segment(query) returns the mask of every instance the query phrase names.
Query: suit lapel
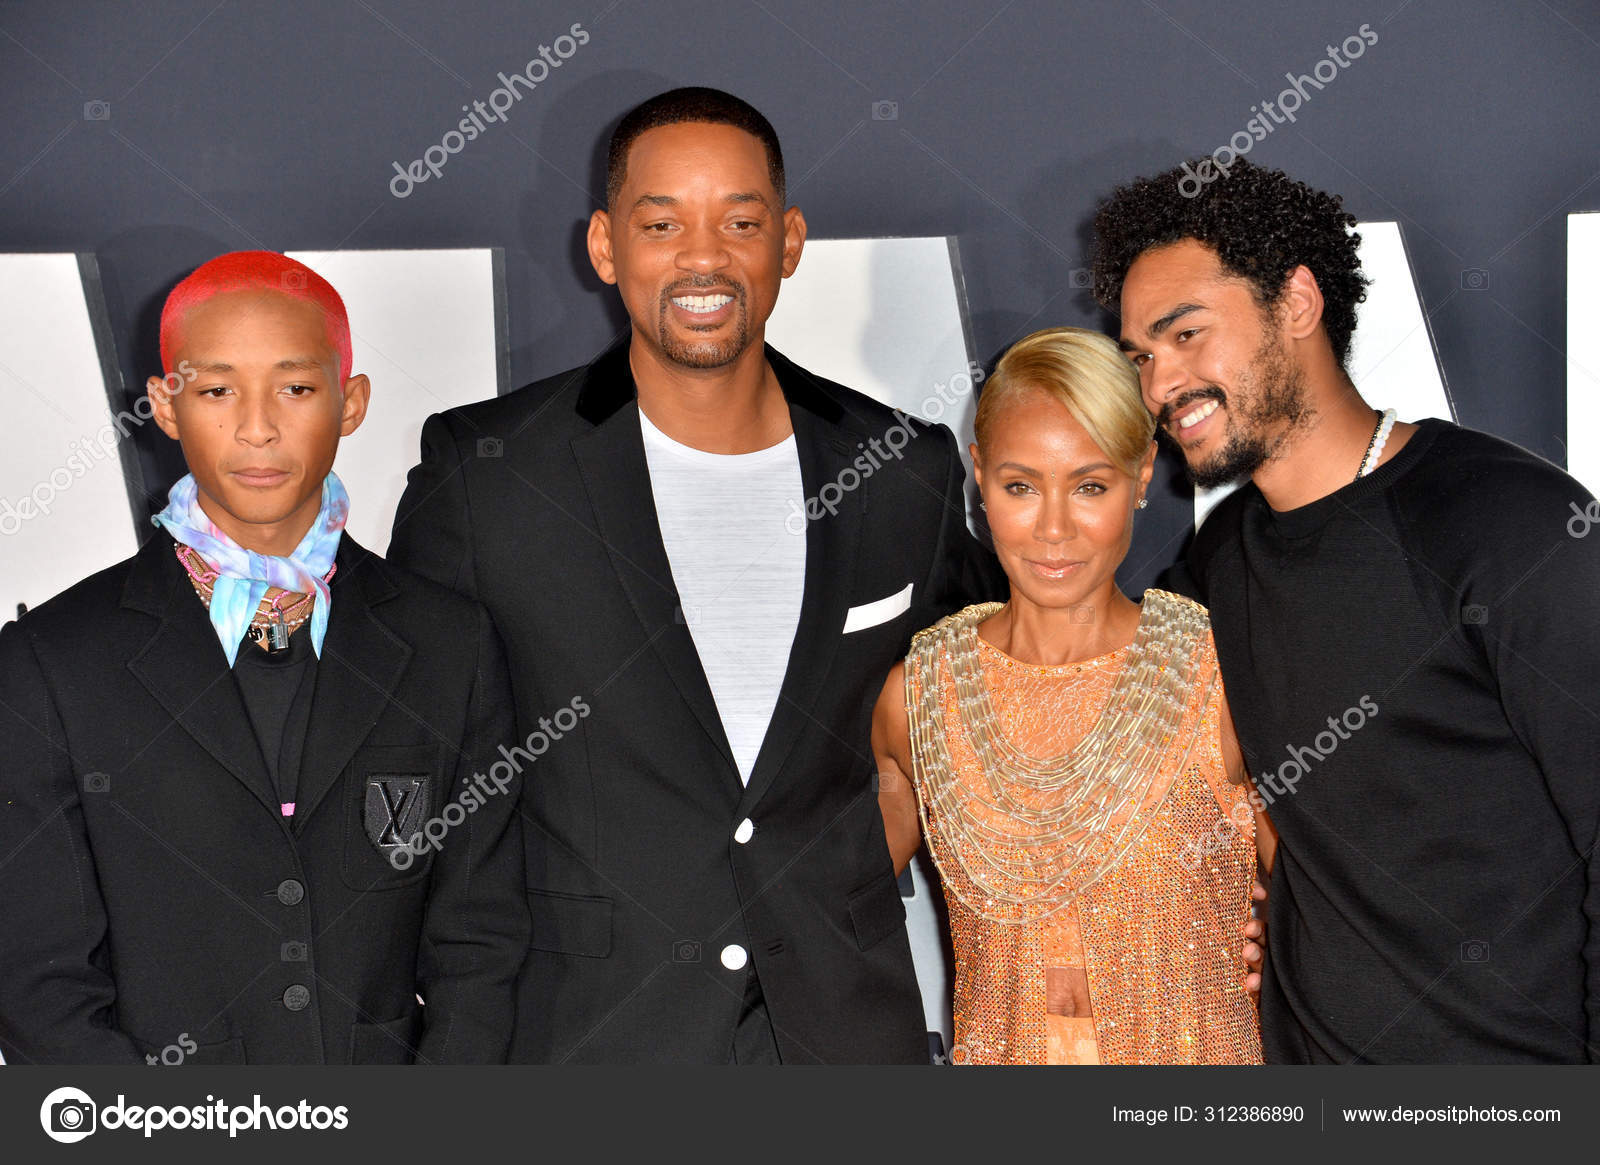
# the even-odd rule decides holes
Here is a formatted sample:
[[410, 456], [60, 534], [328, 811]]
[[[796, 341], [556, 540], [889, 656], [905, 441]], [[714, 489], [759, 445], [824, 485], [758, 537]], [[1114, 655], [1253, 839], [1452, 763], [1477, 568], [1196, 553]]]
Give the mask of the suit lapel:
[[345, 534], [341, 537], [336, 572], [331, 587], [334, 599], [320, 656], [297, 789], [295, 818], [298, 828], [321, 803], [373, 729], [395, 691], [413, 653], [413, 648], [377, 617], [371, 607], [399, 593], [384, 573], [384, 564]]
[[[857, 489], [842, 496], [837, 510], [807, 522], [806, 561], [802, 608], [780, 692], [740, 806], [743, 812], [755, 805], [778, 774], [804, 728], [819, 721], [813, 710], [837, 650], [852, 592], [851, 586], [864, 509], [865, 490]], [[841, 472], [852, 463], [864, 436], [837, 423], [838, 411], [811, 402], [809, 386], [802, 386], [796, 379], [808, 375], [768, 349], [790, 401], [805, 498], [817, 498], [825, 484], [839, 481]]]
[[[815, 719], [813, 709], [838, 646], [848, 608], [864, 504], [864, 490], [845, 494], [836, 512], [808, 523], [802, 608], [778, 699], [747, 787], [740, 788], [737, 767], [689, 629], [678, 610], [679, 601], [660, 531], [638, 417], [636, 391], [627, 360], [626, 339], [590, 365], [576, 410], [597, 427], [570, 443], [613, 566], [653, 648], [694, 715], [726, 761], [727, 778], [742, 795], [741, 805], [752, 806], [778, 774], [804, 727]], [[770, 347], [765, 350], [788, 399], [805, 495], [813, 499], [851, 463], [867, 437], [849, 426], [840, 403], [816, 386], [811, 376]]]
[[[174, 555], [170, 536], [158, 533], [138, 554], [124, 594], [124, 604], [162, 617], [156, 634], [127, 666], [175, 721], [279, 819], [280, 807], [246, 709], [215, 632]], [[329, 790], [370, 733], [409, 661], [413, 650], [377, 619], [369, 607], [396, 593], [377, 560], [345, 534], [341, 539], [333, 588], [335, 598], [320, 658], [297, 792], [296, 821], [304, 821]]]
[[740, 787], [736, 763], [680, 604], [660, 530], [644, 448], [634, 387], [624, 344], [594, 362], [577, 406], [597, 427], [570, 442], [596, 521], [596, 530], [649, 643], [699, 724], [726, 762], [726, 776], [736, 791]]
[[151, 537], [137, 556], [124, 591], [124, 605], [161, 617], [154, 636], [126, 666], [168, 713], [174, 723], [191, 737], [277, 817], [280, 807], [245, 707], [218, 637], [174, 552], [172, 539], [162, 531]]

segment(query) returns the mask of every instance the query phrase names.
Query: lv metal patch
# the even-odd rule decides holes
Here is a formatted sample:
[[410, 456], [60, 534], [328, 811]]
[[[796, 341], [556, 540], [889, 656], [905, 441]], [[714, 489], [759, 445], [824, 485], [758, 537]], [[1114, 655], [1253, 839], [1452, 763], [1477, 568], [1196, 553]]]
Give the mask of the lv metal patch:
[[385, 856], [407, 844], [411, 838], [420, 832], [426, 817], [429, 778], [425, 776], [370, 776], [367, 781], [364, 822], [368, 838]]

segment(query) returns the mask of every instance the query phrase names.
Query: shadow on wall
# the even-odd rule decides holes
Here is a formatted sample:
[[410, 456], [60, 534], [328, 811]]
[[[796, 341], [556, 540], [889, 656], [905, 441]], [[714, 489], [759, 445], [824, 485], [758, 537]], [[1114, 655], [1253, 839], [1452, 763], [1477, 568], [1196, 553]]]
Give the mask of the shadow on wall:
[[[118, 355], [122, 381], [119, 409], [130, 409], [144, 393], [147, 378], [165, 373], [160, 357], [159, 334], [162, 307], [170, 290], [197, 267], [224, 252], [254, 246], [246, 240], [233, 240], [182, 227], [150, 226], [123, 232], [101, 243], [96, 249], [106, 289], [108, 308], [115, 334], [123, 339]], [[182, 449], [151, 421], [130, 433], [145, 488], [143, 511], [135, 516], [136, 536], [141, 546], [155, 530], [147, 519], [165, 506], [169, 487], [186, 472]], [[156, 287], [127, 288], [119, 281], [119, 272], [160, 272], [160, 282]]]
[[[534, 341], [512, 352], [512, 369], [531, 369], [530, 380], [552, 375], [571, 365], [591, 360], [628, 330], [628, 315], [615, 289], [601, 280], [589, 261], [586, 238], [591, 213], [604, 207], [607, 154], [611, 134], [626, 112], [641, 101], [673, 86], [658, 73], [619, 69], [560, 88], [545, 118], [537, 146], [540, 157], [532, 158], [534, 183], [518, 201], [520, 222], [516, 237], [521, 249], [508, 255], [508, 291], [514, 309], [519, 305], [537, 321]], [[583, 325], [599, 312], [603, 315], [605, 340], [593, 351], [562, 359], [551, 355], [570, 348], [573, 330], [590, 331]], [[541, 254], [541, 240], [549, 237], [551, 216], [571, 217], [560, 254]], [[589, 295], [572, 303], [564, 303], [560, 289], [570, 286], [569, 273]], [[595, 109], [613, 110], [604, 122], [596, 120]], [[510, 270], [519, 260], [527, 266], [522, 272]], [[512, 389], [526, 382], [513, 376]]]
[[[1128, 140], [1080, 158], [1056, 160], [1042, 167], [1024, 189], [1023, 204], [1036, 222], [1072, 216], [1076, 224], [1069, 244], [1052, 248], [1030, 235], [1024, 245], [1020, 280], [1045, 307], [1036, 314], [1023, 309], [988, 311], [973, 318], [974, 330], [980, 344], [1000, 342], [980, 357], [989, 374], [1009, 346], [1031, 333], [1046, 328], [1065, 325], [1093, 328], [1116, 338], [1121, 324], [1115, 313], [1102, 309], [1094, 300], [1090, 272], [1094, 244], [1093, 221], [1096, 206], [1117, 187], [1137, 177], [1167, 170], [1181, 159], [1183, 153], [1169, 141]], [[1136, 518], [1132, 543], [1117, 580], [1126, 593], [1136, 596], [1162, 579], [1171, 564], [1182, 557], [1193, 534], [1193, 493], [1180, 456], [1163, 441], [1149, 492], [1150, 506]]]

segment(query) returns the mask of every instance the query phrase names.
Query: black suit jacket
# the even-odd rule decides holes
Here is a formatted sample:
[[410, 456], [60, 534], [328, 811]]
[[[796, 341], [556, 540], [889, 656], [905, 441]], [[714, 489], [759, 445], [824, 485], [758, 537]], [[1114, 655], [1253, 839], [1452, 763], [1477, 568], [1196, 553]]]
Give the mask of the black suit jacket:
[[80, 583], [0, 630], [0, 951], [0, 1045], [9, 1063], [143, 1063], [147, 1055], [233, 1063], [503, 1062], [513, 1015], [513, 988], [528, 936], [514, 795], [492, 797], [402, 872], [379, 847], [390, 819], [381, 794], [389, 792], [408, 834], [436, 814], [513, 731], [502, 651], [483, 608], [341, 539], [292, 823], [284, 819], [222, 647], [163, 530], [133, 557]]
[[[722, 965], [724, 948], [741, 947], [754, 964], [785, 1062], [922, 1062], [929, 1060], [925, 1026], [876, 795], [868, 723], [877, 693], [914, 632], [964, 603], [1005, 591], [997, 565], [966, 531], [962, 466], [949, 430], [908, 419], [863, 395], [816, 377], [766, 349], [790, 407], [805, 493], [837, 504], [808, 525], [803, 605], [780, 696], [747, 788], [740, 778], [679, 603], [658, 525], [625, 341], [588, 366], [430, 419], [399, 512], [390, 554], [410, 567], [482, 600], [506, 639], [522, 733], [579, 697], [590, 713], [539, 757], [524, 786], [527, 889], [533, 918], [532, 949], [521, 979], [513, 1061], [727, 1061], [747, 974]], [[890, 619], [845, 634], [850, 608], [899, 595], [910, 585], [909, 605]], [[859, 461], [898, 424], [905, 448], [869, 471]], [[734, 837], [745, 819], [755, 828], [747, 842]]]

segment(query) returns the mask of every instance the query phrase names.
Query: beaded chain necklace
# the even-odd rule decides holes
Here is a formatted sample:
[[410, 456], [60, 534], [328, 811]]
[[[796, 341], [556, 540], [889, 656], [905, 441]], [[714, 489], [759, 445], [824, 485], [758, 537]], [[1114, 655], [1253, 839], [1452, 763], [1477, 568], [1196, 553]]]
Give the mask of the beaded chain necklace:
[[[294, 596], [294, 601], [285, 606], [284, 600], [291, 597], [291, 592], [279, 589], [269, 604], [265, 599], [253, 616], [245, 634], [252, 643], [259, 643], [265, 638], [267, 652], [274, 653], [288, 649], [290, 637], [309, 617], [316, 598], [315, 592]], [[197, 594], [209, 609], [217, 573], [197, 551], [181, 543], [174, 543], [176, 554]], [[337, 568], [334, 563], [323, 578], [329, 582]]]
[[[919, 808], [925, 832], [935, 832], [955, 856], [980, 898], [969, 902], [961, 878], [945, 877], [971, 911], [991, 921], [1010, 923], [1035, 920], [1055, 913], [1120, 860], [1152, 819], [1173, 782], [1162, 777], [1184, 772], [1199, 731], [1191, 733], [1176, 769], [1163, 764], [1176, 744], [1195, 683], [1199, 650], [1210, 627], [1205, 607], [1179, 596], [1153, 588], [1145, 593], [1139, 624], [1106, 705], [1094, 727], [1068, 752], [1055, 757], [1035, 758], [1015, 746], [1000, 729], [979, 660], [977, 626], [1003, 608], [1001, 603], [980, 604], [948, 617], [915, 637], [907, 660], [906, 697]], [[940, 684], [940, 664], [948, 667], [956, 694], [961, 728], [982, 770], [982, 788], [960, 779], [951, 757]], [[1205, 678], [1204, 707], [1216, 678], [1214, 667]]]
[[1371, 473], [1377, 466], [1388, 438], [1397, 418], [1396, 410], [1390, 408], [1381, 413], [1356, 475], [1356, 481]]

